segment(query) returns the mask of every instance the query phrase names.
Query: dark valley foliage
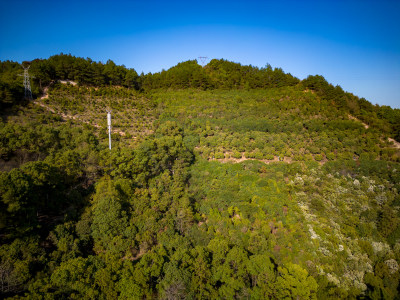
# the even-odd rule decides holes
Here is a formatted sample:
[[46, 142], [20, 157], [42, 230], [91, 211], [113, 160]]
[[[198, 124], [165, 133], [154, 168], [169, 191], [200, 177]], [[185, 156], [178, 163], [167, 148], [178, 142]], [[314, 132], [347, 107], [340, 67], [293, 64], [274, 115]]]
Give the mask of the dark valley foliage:
[[[8, 61], [0, 63], [0, 298], [21, 299], [391, 299], [399, 298], [400, 228], [400, 150], [396, 141], [400, 141], [400, 110], [372, 104], [330, 84], [319, 74], [301, 81], [279, 68], [245, 66], [224, 60], [212, 60], [203, 68], [194, 61], [183, 62], [165, 71], [145, 75], [111, 62], [104, 63], [62, 54], [45, 59], [29, 62], [34, 101], [25, 101], [21, 65]], [[113, 113], [112, 151], [109, 151], [105, 117], [107, 108]]]

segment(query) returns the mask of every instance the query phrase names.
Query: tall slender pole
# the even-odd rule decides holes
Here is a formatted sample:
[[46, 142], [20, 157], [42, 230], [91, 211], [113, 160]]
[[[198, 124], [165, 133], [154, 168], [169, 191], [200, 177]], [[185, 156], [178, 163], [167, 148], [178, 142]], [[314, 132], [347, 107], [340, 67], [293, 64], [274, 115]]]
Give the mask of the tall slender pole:
[[109, 111], [108, 110], [107, 115], [108, 130], [109, 136], [109, 148], [111, 151], [111, 111]]

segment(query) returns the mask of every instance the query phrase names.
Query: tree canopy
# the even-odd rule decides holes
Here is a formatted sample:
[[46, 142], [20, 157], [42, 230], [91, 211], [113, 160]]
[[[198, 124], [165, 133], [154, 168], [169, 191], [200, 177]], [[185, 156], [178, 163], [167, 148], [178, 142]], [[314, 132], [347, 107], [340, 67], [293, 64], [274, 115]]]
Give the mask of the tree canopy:
[[[399, 294], [400, 234], [400, 152], [392, 140], [398, 132], [398, 110], [385, 106], [379, 107], [331, 85], [320, 74], [301, 81], [277, 68], [245, 66], [224, 60], [212, 60], [203, 68], [194, 60], [181, 63], [165, 71], [138, 76], [135, 70], [119, 66], [110, 60], [104, 63], [62, 54], [47, 59], [30, 61], [35, 102], [24, 101], [20, 65], [12, 62], [2, 62], [0, 77], [1, 108], [0, 135], [0, 298], [11, 299], [356, 299], [397, 299]], [[108, 147], [106, 110], [112, 110], [112, 151]]]

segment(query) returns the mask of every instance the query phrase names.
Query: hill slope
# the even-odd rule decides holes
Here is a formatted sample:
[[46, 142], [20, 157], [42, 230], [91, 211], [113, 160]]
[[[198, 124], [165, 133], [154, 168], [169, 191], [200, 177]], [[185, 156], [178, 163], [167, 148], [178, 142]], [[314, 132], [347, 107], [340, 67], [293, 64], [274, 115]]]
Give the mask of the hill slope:
[[[185, 62], [163, 72], [138, 76], [135, 71], [109, 62], [103, 64], [66, 55], [31, 62], [31, 69], [38, 82], [33, 82], [35, 101], [28, 103], [19, 98], [21, 87], [16, 82], [17, 64], [2, 62], [1, 84], [3, 112], [0, 127], [0, 269], [2, 297], [29, 298], [88, 298], [127, 299], [150, 298], [186, 299], [247, 298], [378, 298], [393, 299], [398, 297], [400, 250], [400, 176], [399, 151], [387, 137], [397, 138], [398, 110], [376, 106], [330, 85], [320, 76], [311, 76], [302, 82], [279, 69], [252, 67], [214, 59], [204, 69], [194, 61]], [[105, 118], [106, 108], [113, 111], [113, 150], [109, 152]], [[57, 80], [76, 80], [78, 85], [62, 83]], [[40, 81], [47, 94], [40, 97]]]

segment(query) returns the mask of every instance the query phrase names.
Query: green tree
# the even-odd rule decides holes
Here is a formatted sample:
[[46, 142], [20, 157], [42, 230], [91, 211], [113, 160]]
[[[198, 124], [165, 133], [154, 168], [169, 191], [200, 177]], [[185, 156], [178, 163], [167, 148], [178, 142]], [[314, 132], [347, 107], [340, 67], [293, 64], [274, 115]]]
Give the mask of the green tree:
[[284, 267], [278, 267], [278, 275], [276, 281], [275, 289], [277, 298], [282, 299], [316, 299], [316, 293], [318, 285], [313, 277], [309, 276], [308, 272], [304, 269], [299, 266], [300, 265], [290, 263]]
[[106, 179], [99, 182], [96, 188], [96, 193], [93, 199], [93, 218], [91, 228], [93, 237], [95, 242], [95, 246], [101, 249], [109, 250], [115, 252], [125, 252], [133, 244], [124, 239], [129, 235], [128, 217], [125, 210], [123, 208], [123, 204], [111, 180], [110, 179]]

